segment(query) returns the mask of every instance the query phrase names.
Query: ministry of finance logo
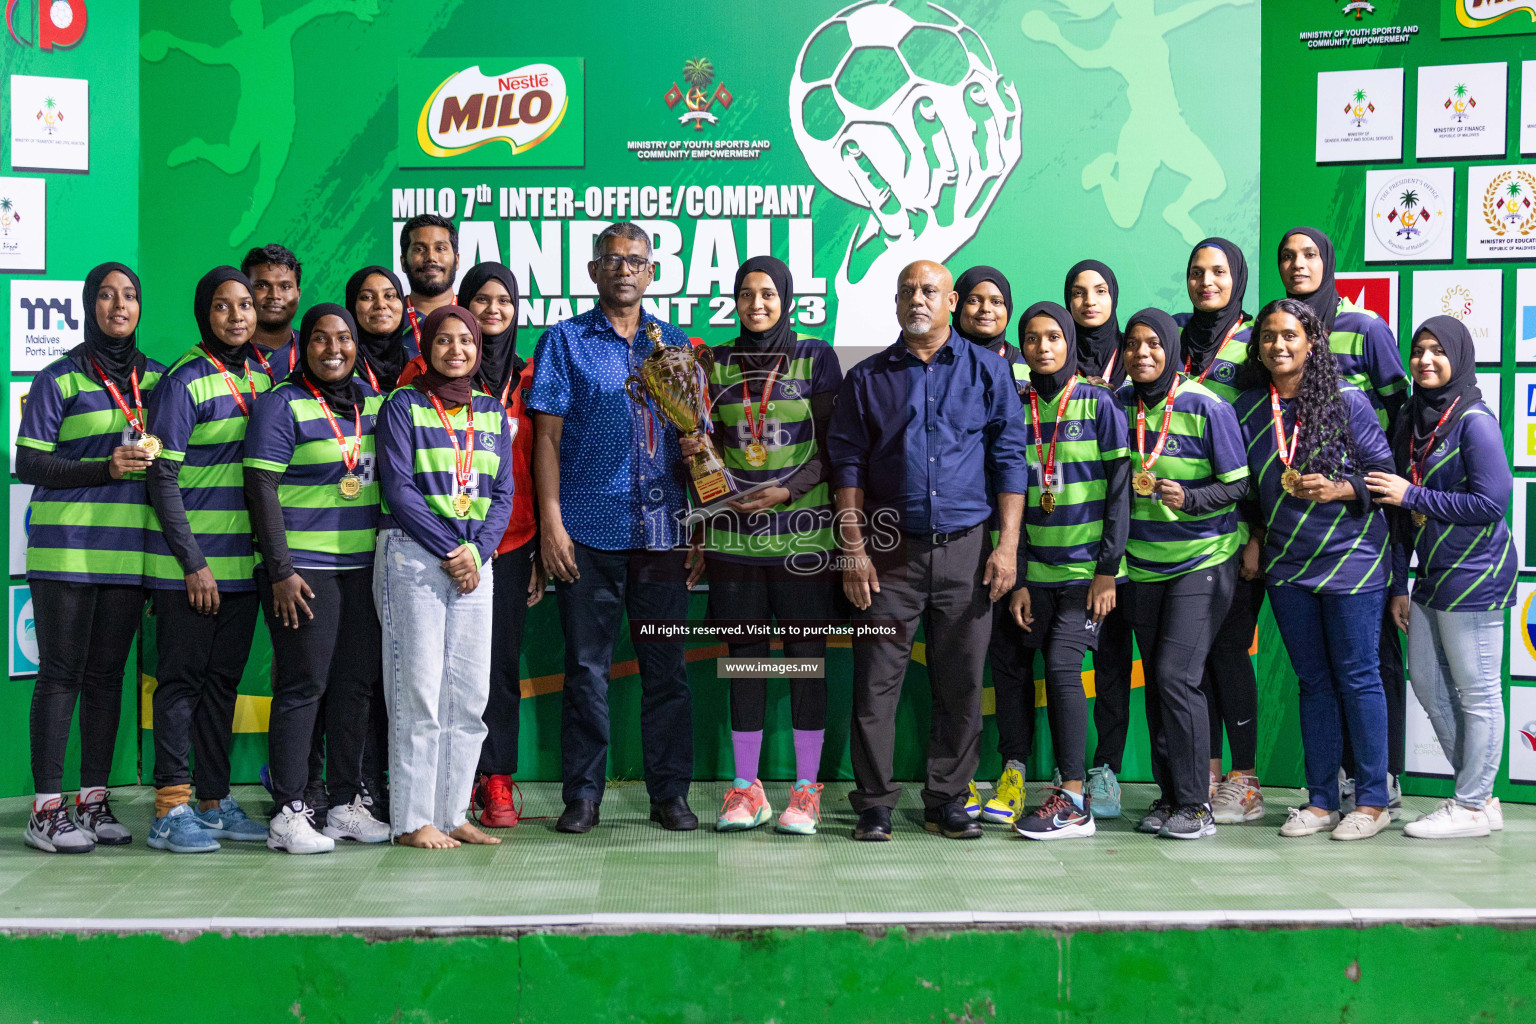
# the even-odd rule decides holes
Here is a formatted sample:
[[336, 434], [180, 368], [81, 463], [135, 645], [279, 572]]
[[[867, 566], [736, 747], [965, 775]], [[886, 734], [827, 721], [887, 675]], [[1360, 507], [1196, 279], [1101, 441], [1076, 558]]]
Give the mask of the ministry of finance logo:
[[[975, 31], [934, 1], [920, 9], [921, 20], [887, 1], [863, 0], [838, 12], [811, 32], [798, 56], [789, 91], [789, 116], [795, 140], [812, 174], [831, 192], [869, 213], [850, 239], [834, 285], [841, 309], [856, 310], [887, 307], [898, 270], [918, 258], [946, 261], [974, 236], [1022, 153], [1022, 109], [1014, 84], [1004, 82], [988, 47]], [[846, 315], [838, 320], [835, 343], [870, 341], [874, 325]], [[943, 204], [953, 213], [936, 215]]]
[[711, 61], [702, 56], [685, 61], [682, 76], [688, 87], [686, 93], [674, 82], [663, 98], [668, 108], [675, 109], [678, 103], [683, 103], [686, 109], [679, 118], [679, 123], [685, 125], [692, 123], [696, 132], [702, 132], [705, 123], [716, 124], [719, 118], [709, 110], [717, 102], [723, 111], [729, 108], [735, 98], [723, 83], [717, 84], [711, 93], [708, 88], [714, 80], [715, 72]]
[[1482, 202], [1485, 223], [1492, 233], [1501, 238], [1512, 236], [1529, 237], [1536, 231], [1536, 175], [1521, 169], [1511, 169], [1495, 176], [1485, 190]]
[[1476, 100], [1465, 83], [1458, 83], [1444, 101], [1443, 107], [1447, 111], [1454, 122], [1461, 123], [1471, 116], [1477, 105]]

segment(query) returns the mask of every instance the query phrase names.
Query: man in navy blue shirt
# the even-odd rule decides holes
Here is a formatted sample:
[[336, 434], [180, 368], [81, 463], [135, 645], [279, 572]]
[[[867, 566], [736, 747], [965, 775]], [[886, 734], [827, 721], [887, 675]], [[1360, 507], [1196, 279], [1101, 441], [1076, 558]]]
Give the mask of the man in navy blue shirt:
[[[630, 401], [622, 383], [654, 348], [647, 329], [656, 324], [667, 345], [688, 346], [690, 340], [678, 329], [644, 312], [640, 301], [654, 274], [649, 233], [633, 223], [611, 224], [597, 236], [588, 270], [600, 296], [596, 308], [550, 327], [538, 342], [530, 399], [536, 432], [533, 469], [540, 510], [542, 563], [554, 578], [565, 641], [565, 672], [561, 727], [564, 812], [555, 826], [561, 832], [586, 833], [596, 824], [605, 782], [609, 739], [608, 683], [612, 655], [622, 616], [627, 610], [632, 628], [648, 620], [686, 620], [689, 588], [703, 569], [702, 557], [689, 551], [678, 523], [687, 509], [676, 429]], [[693, 732], [684, 643], [680, 640], [635, 644], [642, 688], [641, 729], [646, 784], [651, 801], [651, 820], [671, 830], [693, 830], [699, 823], [685, 801], [693, 770]]]
[[[965, 812], [966, 795], [979, 760], [982, 672], [992, 621], [990, 605], [1013, 589], [1020, 524], [1028, 478], [1022, 409], [1006, 360], [961, 338], [949, 325], [958, 300], [948, 269], [923, 260], [905, 268], [897, 281], [896, 309], [902, 333], [896, 343], [860, 362], [843, 381], [830, 426], [827, 446], [832, 463], [845, 592], [864, 622], [897, 624], [898, 638], [854, 643], [852, 758], [856, 787], [850, 799], [859, 816], [854, 839], [888, 841], [900, 787], [892, 781], [896, 712], [917, 625], [924, 623], [933, 716], [924, 791], [925, 829], [953, 838], [977, 838], [982, 830]], [[986, 526], [996, 505], [1001, 537], [989, 555]]]

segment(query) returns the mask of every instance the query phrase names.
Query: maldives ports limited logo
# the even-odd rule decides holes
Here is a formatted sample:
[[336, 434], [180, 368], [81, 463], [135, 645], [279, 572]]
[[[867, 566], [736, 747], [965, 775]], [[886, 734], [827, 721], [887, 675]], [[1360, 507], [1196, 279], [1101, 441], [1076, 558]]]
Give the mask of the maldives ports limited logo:
[[583, 65], [579, 59], [562, 58], [528, 63], [488, 75], [484, 69], [506, 64], [505, 58], [468, 62], [461, 60], [404, 60], [400, 69], [400, 166], [416, 168], [439, 167], [445, 164], [470, 167], [580, 167], [584, 161]]
[[723, 110], [728, 110], [735, 98], [723, 83], [716, 85], [712, 92], [708, 90], [714, 80], [715, 72], [711, 61], [703, 57], [686, 60], [681, 77], [688, 86], [686, 93], [674, 82], [663, 98], [669, 109], [675, 109], [680, 102], [686, 108], [679, 118], [680, 125], [692, 123], [696, 132], [701, 132], [705, 123], [712, 125], [718, 123], [719, 117], [709, 111], [717, 102]]
[[30, 47], [35, 45], [46, 50], [72, 47], [82, 39], [87, 26], [87, 12], [84, 0], [36, 0], [36, 30], [32, 40], [25, 39], [21, 34], [30, 20], [21, 12], [26, 5], [20, 0], [6, 0], [5, 9], [6, 27], [11, 37], [18, 45]]

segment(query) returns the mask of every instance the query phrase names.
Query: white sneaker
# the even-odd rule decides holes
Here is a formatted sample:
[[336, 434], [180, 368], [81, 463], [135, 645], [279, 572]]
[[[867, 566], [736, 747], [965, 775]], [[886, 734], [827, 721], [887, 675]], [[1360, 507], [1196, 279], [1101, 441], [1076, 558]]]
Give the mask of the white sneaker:
[[1279, 833], [1283, 837], [1302, 837], [1333, 830], [1340, 824], [1340, 816], [1338, 812], [1329, 812], [1324, 816], [1318, 816], [1303, 807], [1294, 807], [1289, 809], [1287, 818]]
[[1264, 801], [1257, 777], [1239, 774], [1235, 770], [1221, 782], [1211, 803], [1213, 818], [1217, 824], [1233, 824], [1262, 819], [1265, 813]]
[[1483, 809], [1489, 821], [1491, 831], [1502, 831], [1504, 827], [1504, 821], [1501, 804], [1498, 798], [1490, 797], [1486, 802]]
[[1483, 811], [1464, 807], [1453, 800], [1444, 800], [1436, 809], [1405, 825], [1403, 830], [1405, 835], [1423, 839], [1444, 839], [1488, 836], [1491, 830], [1487, 814]]
[[1387, 809], [1389, 816], [1392, 821], [1398, 820], [1402, 813], [1402, 798], [1401, 785], [1399, 776], [1389, 773], [1387, 777], [1387, 784], [1389, 800]]
[[1340, 798], [1340, 814], [1346, 814], [1352, 812], [1355, 808], [1355, 780], [1346, 775], [1345, 770], [1341, 767], [1338, 774], [1338, 778]]
[[364, 798], [360, 793], [350, 802], [344, 805], [330, 808], [327, 814], [326, 823], [322, 831], [324, 835], [334, 840], [351, 840], [363, 843], [377, 843], [387, 841], [390, 837], [390, 825], [376, 819], [364, 802]]
[[1330, 835], [1331, 839], [1345, 841], [1365, 839], [1372, 837], [1385, 828], [1390, 821], [1390, 814], [1385, 811], [1375, 817], [1363, 811], [1353, 811], [1343, 817]]
[[335, 845], [334, 840], [317, 832], [314, 827], [312, 810], [300, 801], [293, 801], [283, 806], [270, 820], [266, 843], [270, 849], [283, 851], [293, 854], [315, 854], [332, 852]]

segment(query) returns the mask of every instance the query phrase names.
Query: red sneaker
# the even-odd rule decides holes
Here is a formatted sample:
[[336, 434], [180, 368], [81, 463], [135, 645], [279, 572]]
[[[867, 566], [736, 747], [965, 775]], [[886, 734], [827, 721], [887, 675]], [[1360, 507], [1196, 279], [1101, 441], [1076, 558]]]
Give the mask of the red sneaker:
[[483, 827], [498, 828], [510, 828], [518, 825], [521, 815], [521, 794], [519, 788], [509, 775], [482, 776], [474, 791], [474, 803], [480, 808], [479, 822]]

